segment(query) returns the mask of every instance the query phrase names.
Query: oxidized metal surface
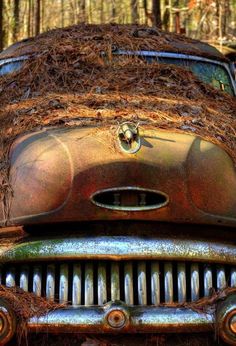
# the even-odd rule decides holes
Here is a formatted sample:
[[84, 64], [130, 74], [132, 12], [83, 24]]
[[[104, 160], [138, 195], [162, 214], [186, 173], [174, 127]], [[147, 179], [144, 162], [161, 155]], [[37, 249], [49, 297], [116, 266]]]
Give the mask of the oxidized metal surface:
[[[152, 307], [128, 307], [120, 302], [116, 302], [111, 304], [110, 303], [103, 307], [83, 307], [57, 310], [50, 313], [43, 317], [33, 318], [30, 320], [28, 325], [29, 331], [52, 332], [75, 332], [98, 333], [119, 333], [154, 332], [173, 332], [177, 333], [186, 332], [198, 332], [212, 330], [214, 321], [214, 314], [204, 313], [198, 313], [190, 309], [182, 308], [172, 308], [162, 307], [158, 308]], [[127, 316], [120, 328], [116, 326], [111, 326], [107, 319], [111, 312], [115, 311], [119, 314], [123, 313], [123, 316]], [[121, 315], [119, 320], [122, 320]]]
[[172, 238], [147, 238], [136, 236], [114, 236], [98, 236], [70, 238], [45, 239], [26, 242], [14, 246], [10, 249], [1, 248], [0, 258], [2, 262], [13, 262], [46, 260], [79, 259], [107, 259], [120, 260], [137, 259], [135, 260], [149, 259], [195, 261], [215, 263], [213, 262], [236, 264], [236, 245], [211, 241], [188, 240]]
[[220, 336], [227, 344], [234, 345], [236, 344], [236, 330], [235, 326], [236, 312], [236, 295], [234, 294], [230, 294], [225, 300], [219, 303], [217, 307], [216, 318], [218, 332]]
[[[140, 150], [134, 154], [125, 153], [119, 146], [116, 131], [106, 127], [96, 128], [49, 129], [19, 138], [12, 147], [10, 179], [14, 193], [11, 203], [10, 218], [12, 224], [34, 224], [69, 221], [122, 220], [146, 220], [191, 223], [218, 224], [236, 227], [236, 202], [235, 198], [236, 184], [236, 171], [232, 160], [224, 150], [213, 144], [191, 135], [179, 134], [157, 129], [151, 129], [143, 124], [139, 130], [141, 145]], [[120, 188], [139, 189], [159, 191], [169, 197], [169, 203], [161, 208], [152, 210], [142, 210], [134, 211], [105, 209], [91, 203], [91, 197], [99, 191]]]
[[4, 345], [8, 343], [10, 341], [14, 334], [16, 329], [16, 320], [15, 316], [9, 307], [6, 301], [2, 299], [0, 299], [0, 345]]

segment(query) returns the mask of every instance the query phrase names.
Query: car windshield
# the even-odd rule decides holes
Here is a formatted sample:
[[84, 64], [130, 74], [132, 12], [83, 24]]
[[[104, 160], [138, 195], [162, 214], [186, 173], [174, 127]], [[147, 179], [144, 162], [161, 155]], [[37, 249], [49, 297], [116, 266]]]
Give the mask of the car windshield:
[[[149, 63], [156, 62], [167, 64], [172, 64], [176, 65], [181, 66], [193, 72], [198, 78], [204, 82], [209, 84], [216, 88], [226, 92], [234, 96], [234, 93], [233, 83], [229, 73], [223, 64], [215, 62], [208, 61], [204, 61], [198, 58], [196, 59], [187, 57], [183, 58], [183, 55], [172, 57], [167, 55], [169, 53], [160, 53], [155, 55], [155, 53], [152, 55], [141, 52], [141, 54], [137, 54], [132, 52], [125, 52], [119, 51], [114, 53], [115, 57], [120, 57], [126, 55], [134, 55], [139, 56], [144, 59]], [[18, 71], [22, 66], [24, 62], [29, 57], [23, 56], [18, 58], [6, 59], [0, 60], [0, 76], [2, 76]], [[162, 56], [166, 54], [167, 56]]]
[[146, 60], [148, 63], [157, 62], [165, 64], [170, 64], [177, 65], [189, 70], [202, 81], [213, 86], [218, 89], [226, 92], [232, 95], [235, 95], [233, 84], [233, 82], [230, 76], [230, 71], [228, 71], [223, 63], [211, 61], [211, 60], [198, 57], [194, 57], [186, 56], [182, 54], [175, 54], [174, 58], [171, 53], [166, 53], [158, 52], [160, 53], [150, 52], [134, 52], [118, 51], [113, 54], [117, 57], [120, 57], [125, 55], [130, 57], [133, 56], [139, 57]]
[[[234, 96], [234, 92], [231, 80], [228, 72], [223, 65], [212, 63], [210, 62], [187, 59], [183, 59], [168, 57], [155, 57], [154, 59], [159, 61], [161, 63], [178, 65], [190, 70], [201, 80], [206, 83], [211, 85], [216, 88], [226, 92]], [[151, 61], [149, 56], [147, 60]]]

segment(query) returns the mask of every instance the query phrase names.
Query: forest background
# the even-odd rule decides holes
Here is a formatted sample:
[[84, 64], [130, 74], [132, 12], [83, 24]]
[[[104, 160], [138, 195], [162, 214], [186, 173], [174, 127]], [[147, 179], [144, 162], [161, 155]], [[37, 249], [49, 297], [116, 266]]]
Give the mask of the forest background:
[[63, 27], [84, 22], [97, 24], [104, 23], [136, 23], [145, 24], [151, 26], [157, 26], [164, 30], [184, 34], [191, 37], [226, 46], [236, 48], [236, 0], [0, 0], [0, 51], [16, 41], [27, 38], [57, 27]]

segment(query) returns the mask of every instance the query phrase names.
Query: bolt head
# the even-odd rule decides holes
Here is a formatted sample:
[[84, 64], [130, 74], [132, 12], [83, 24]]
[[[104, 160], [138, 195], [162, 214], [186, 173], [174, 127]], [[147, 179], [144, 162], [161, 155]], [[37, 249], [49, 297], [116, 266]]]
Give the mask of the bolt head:
[[116, 309], [109, 312], [107, 318], [108, 324], [113, 328], [121, 328], [125, 325], [126, 321], [126, 316], [124, 312], [120, 310]]

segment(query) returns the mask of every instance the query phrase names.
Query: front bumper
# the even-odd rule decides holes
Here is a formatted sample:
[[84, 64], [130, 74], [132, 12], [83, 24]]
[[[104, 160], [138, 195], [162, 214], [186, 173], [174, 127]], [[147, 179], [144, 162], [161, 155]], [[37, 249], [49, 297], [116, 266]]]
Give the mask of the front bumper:
[[89, 307], [67, 308], [53, 311], [42, 317], [29, 319], [28, 327], [29, 331], [60, 333], [72, 333], [76, 332], [85, 333], [171, 333], [194, 332], [201, 332], [212, 331], [215, 320], [214, 314], [197, 312], [187, 308], [163, 307], [152, 307], [128, 306], [119, 302], [107, 303], [104, 307]]

